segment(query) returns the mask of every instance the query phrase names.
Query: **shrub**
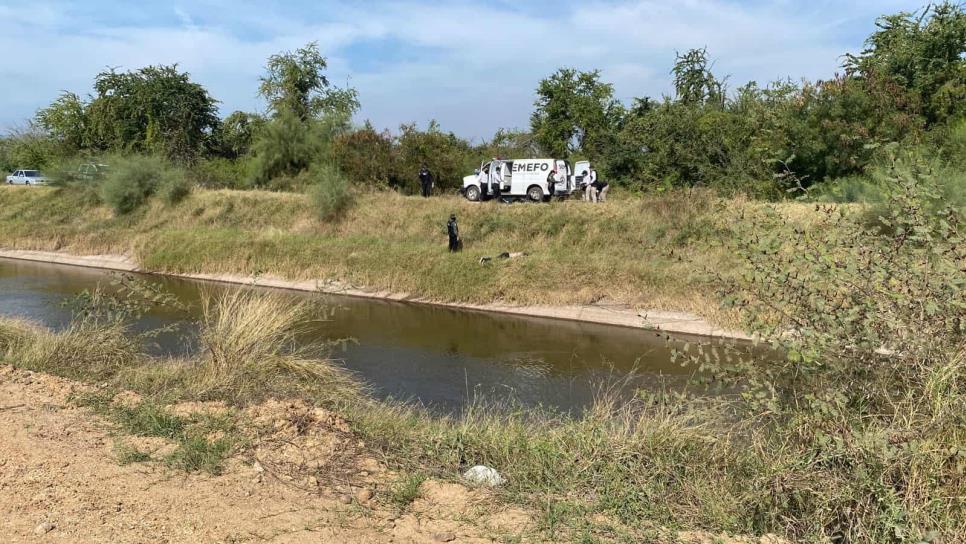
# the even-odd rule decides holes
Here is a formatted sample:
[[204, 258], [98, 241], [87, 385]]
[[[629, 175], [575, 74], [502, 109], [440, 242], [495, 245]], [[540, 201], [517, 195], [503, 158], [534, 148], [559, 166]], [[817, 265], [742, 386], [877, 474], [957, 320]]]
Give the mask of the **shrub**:
[[164, 202], [169, 205], [175, 205], [179, 203], [190, 194], [192, 186], [184, 175], [171, 174], [165, 177], [160, 186], [158, 192]]
[[199, 186], [210, 189], [219, 189], [223, 188], [234, 189], [243, 189], [248, 187], [250, 182], [252, 161], [251, 156], [243, 156], [233, 160], [219, 157], [197, 161], [188, 172], [189, 179]]
[[[100, 185], [100, 194], [103, 201], [112, 207], [117, 214], [127, 214], [138, 208], [162, 186], [173, 188], [179, 184], [178, 177], [183, 179], [184, 174], [182, 170], [171, 165], [161, 158], [152, 156], [134, 155], [127, 157], [117, 157]], [[177, 191], [171, 196], [177, 196]]]
[[303, 120], [289, 112], [283, 112], [270, 122], [261, 127], [257, 134], [253, 147], [253, 160], [251, 170], [251, 184], [258, 187], [266, 187], [275, 178], [285, 176], [296, 176], [308, 168], [313, 163], [322, 159], [327, 151], [329, 142], [344, 128], [345, 120], [338, 116], [330, 116], [320, 119]]
[[313, 183], [309, 188], [308, 193], [317, 212], [322, 220], [326, 221], [336, 218], [346, 210], [352, 203], [352, 195], [348, 180], [336, 166], [329, 164], [320, 164], [313, 167], [310, 173]]
[[388, 131], [378, 132], [367, 122], [362, 128], [339, 135], [333, 140], [331, 152], [332, 158], [353, 183], [384, 187], [388, 185], [392, 169], [393, 149], [393, 139]]
[[[966, 254], [961, 240], [961, 213], [937, 205], [941, 195], [928, 163], [912, 155], [898, 159], [894, 168], [882, 176], [890, 198], [878, 211], [882, 221], [871, 226], [844, 207], [826, 206], [824, 222], [808, 229], [788, 224], [778, 213], [767, 213], [737, 226], [735, 253], [743, 264], [743, 279], [735, 282], [727, 300], [743, 310], [750, 332], [779, 349], [784, 356], [736, 361], [707, 349], [692, 358], [708, 376], [715, 376], [741, 393], [739, 417], [755, 422], [773, 446], [759, 446], [775, 468], [759, 476], [758, 488], [768, 490], [750, 507], [764, 528], [784, 524], [790, 534], [807, 541], [879, 542], [960, 541], [963, 535], [963, 442], [966, 438], [966, 400], [964, 328], [966, 277], [961, 271]], [[793, 455], [781, 463], [783, 450]]]

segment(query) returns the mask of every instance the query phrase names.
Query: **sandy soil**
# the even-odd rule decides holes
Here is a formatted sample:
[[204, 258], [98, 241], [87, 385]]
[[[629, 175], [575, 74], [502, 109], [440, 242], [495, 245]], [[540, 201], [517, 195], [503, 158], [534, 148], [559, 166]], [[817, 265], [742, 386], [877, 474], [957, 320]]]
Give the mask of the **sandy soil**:
[[[269, 403], [247, 413], [253, 423], [252, 453], [231, 460], [221, 476], [187, 475], [152, 462], [121, 466], [116, 462], [113, 427], [86, 409], [73, 406], [68, 400], [70, 392], [88, 387], [60, 379], [0, 365], [0, 542], [127, 543], [271, 542], [275, 543], [326, 542], [488, 542], [519, 539], [529, 541], [534, 522], [526, 512], [497, 507], [485, 491], [471, 490], [459, 484], [431, 481], [423, 482], [421, 496], [404, 512], [390, 504], [388, 490], [398, 478], [377, 460], [366, 456], [366, 448], [349, 434], [342, 421], [334, 415], [296, 403]], [[169, 446], [162, 439], [122, 438], [129, 443], [157, 451]], [[218, 406], [180, 405], [177, 411], [218, 410]]]

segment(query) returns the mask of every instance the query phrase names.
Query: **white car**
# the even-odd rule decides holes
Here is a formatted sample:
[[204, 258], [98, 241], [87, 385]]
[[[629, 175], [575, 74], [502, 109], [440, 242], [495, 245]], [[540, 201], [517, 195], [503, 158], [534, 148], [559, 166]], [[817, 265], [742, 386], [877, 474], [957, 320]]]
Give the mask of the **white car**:
[[7, 184], [16, 185], [42, 185], [47, 183], [48, 179], [37, 170], [18, 170], [6, 177]]

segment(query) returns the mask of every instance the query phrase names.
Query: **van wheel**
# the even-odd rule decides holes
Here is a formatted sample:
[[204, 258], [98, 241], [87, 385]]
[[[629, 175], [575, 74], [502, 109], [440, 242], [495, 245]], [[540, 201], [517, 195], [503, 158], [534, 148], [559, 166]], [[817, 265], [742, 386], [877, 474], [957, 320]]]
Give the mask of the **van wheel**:
[[542, 189], [538, 185], [533, 185], [528, 188], [527, 192], [527, 196], [530, 201], [535, 202], [541, 202], [544, 198], [544, 194]]
[[480, 199], [481, 192], [479, 187], [470, 185], [472, 186], [467, 187], [465, 191], [465, 197], [470, 201], [479, 201]]

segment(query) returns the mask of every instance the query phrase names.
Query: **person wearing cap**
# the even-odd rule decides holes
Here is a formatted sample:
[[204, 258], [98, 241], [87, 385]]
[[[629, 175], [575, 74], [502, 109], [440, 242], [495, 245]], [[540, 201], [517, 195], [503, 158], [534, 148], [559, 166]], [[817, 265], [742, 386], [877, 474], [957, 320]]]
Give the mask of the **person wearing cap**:
[[449, 252], [458, 252], [460, 248], [459, 232], [456, 215], [452, 213], [447, 224], [447, 229], [449, 240]]

